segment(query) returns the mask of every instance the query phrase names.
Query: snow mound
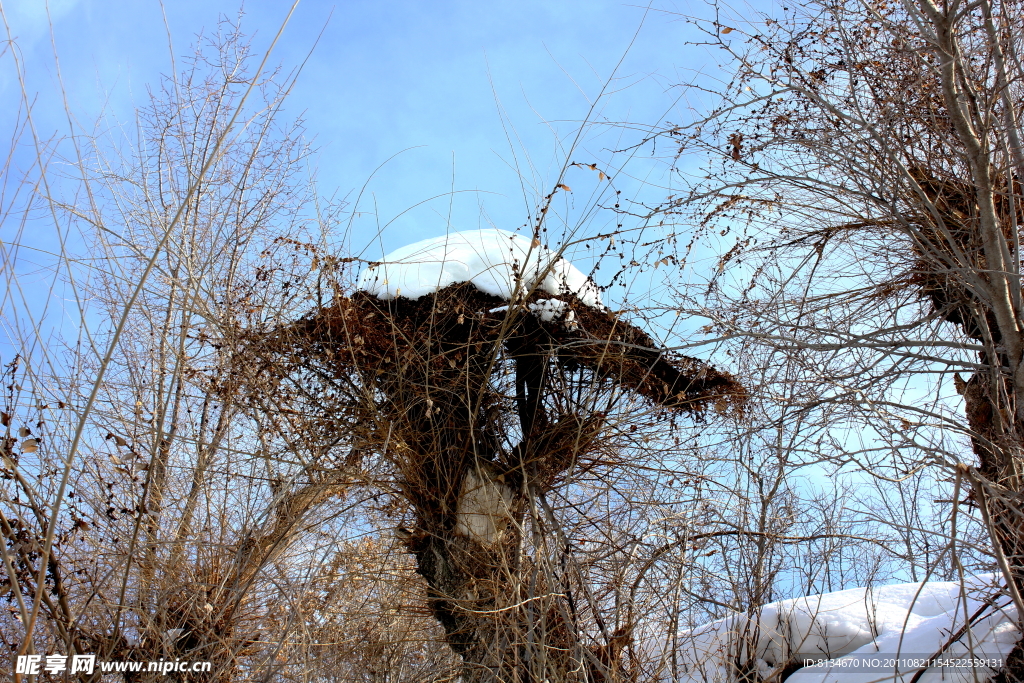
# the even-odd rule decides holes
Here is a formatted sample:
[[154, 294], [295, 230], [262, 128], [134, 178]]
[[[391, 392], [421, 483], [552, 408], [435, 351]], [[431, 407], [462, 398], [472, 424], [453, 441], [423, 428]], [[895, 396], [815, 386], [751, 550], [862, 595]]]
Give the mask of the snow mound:
[[[574, 293], [584, 304], [594, 307], [602, 307], [600, 291], [588, 277], [566, 260], [528, 237], [497, 229], [453, 233], [416, 242], [385, 255], [381, 263], [369, 266], [360, 275], [357, 288], [383, 299], [401, 297], [417, 299], [454, 283], [470, 282], [484, 293], [510, 300], [519, 283], [522, 292], [529, 292], [535, 288], [553, 295]], [[556, 312], [553, 308], [539, 314], [554, 317]]]
[[[940, 656], [944, 661], [927, 669], [918, 683], [937, 683], [951, 680], [986, 681], [1019, 639], [1015, 610], [1006, 606], [1007, 598], [999, 598], [986, 606], [986, 600], [1000, 594], [993, 575], [971, 577], [963, 587], [957, 582], [933, 582], [854, 589], [776, 602], [763, 607], [758, 616], [735, 615], [680, 634], [680, 659], [683, 663], [680, 680], [708, 683], [736, 680], [731, 665], [751, 646], [761, 676], [767, 676], [793, 659], [804, 666], [789, 677], [786, 683], [869, 683], [909, 681], [950, 638], [951, 634], [961, 634]], [[981, 609], [981, 614], [969, 629], [960, 628]]]

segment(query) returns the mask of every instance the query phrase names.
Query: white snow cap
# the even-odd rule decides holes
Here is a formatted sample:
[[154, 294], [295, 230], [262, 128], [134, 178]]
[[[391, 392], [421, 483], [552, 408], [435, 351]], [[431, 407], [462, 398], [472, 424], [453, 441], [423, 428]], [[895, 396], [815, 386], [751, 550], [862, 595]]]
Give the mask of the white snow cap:
[[[745, 636], [752, 639], [759, 669], [764, 676], [786, 663], [788, 658], [831, 662], [803, 668], [794, 673], [786, 683], [908, 683], [918, 668], [912, 665], [933, 656], [964, 623], [966, 615], [974, 615], [997, 590], [994, 575], [971, 577], [963, 587], [967, 604], [962, 599], [960, 582], [936, 582], [883, 586], [872, 589], [858, 588], [821, 595], [780, 601], [765, 606], [756, 619], [737, 614], [679, 634], [681, 671], [678, 680], [696, 683], [725, 683], [731, 679], [728, 662], [733, 661]], [[1000, 607], [989, 606], [968, 631], [943, 653], [948, 661], [971, 656], [988, 662], [1004, 660], [1020, 635], [1015, 625], [1016, 613], [1004, 598], [995, 601]], [[986, 681], [994, 672], [987, 667], [931, 668], [920, 678], [921, 683], [939, 683], [943, 681]], [[897, 667], [902, 676], [893, 676]]]
[[526, 236], [496, 229], [488, 229], [453, 233], [420, 241], [398, 249], [386, 255], [380, 264], [368, 267], [360, 275], [357, 288], [383, 299], [402, 297], [417, 299], [454, 283], [472, 282], [481, 292], [509, 300], [516, 288], [517, 272], [521, 280], [522, 292], [536, 288], [550, 294], [575, 294], [584, 304], [594, 307], [602, 307], [600, 292], [595, 283], [565, 259]]

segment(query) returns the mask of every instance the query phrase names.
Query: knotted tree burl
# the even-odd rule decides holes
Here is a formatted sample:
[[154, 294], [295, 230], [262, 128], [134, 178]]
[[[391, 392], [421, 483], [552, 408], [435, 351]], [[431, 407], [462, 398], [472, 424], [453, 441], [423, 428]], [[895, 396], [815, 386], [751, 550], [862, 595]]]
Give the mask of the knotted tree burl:
[[[584, 304], [576, 295], [527, 292], [507, 302], [463, 281], [414, 300], [400, 297], [385, 300], [363, 291], [335, 296], [332, 303], [250, 342], [248, 357], [262, 404], [283, 413], [326, 409], [316, 428], [324, 442], [350, 446], [348, 465], [373, 459], [391, 468], [398, 496], [407, 502], [415, 528], [399, 530], [428, 588], [428, 607], [464, 664], [463, 681], [560, 681], [617, 680], [624, 674], [620, 653], [629, 636], [624, 630], [606, 635], [603, 647], [584, 644], [577, 621], [579, 596], [545, 570], [539, 537], [553, 528], [543, 496], [570, 476], [619, 456], [608, 429], [623, 399], [647, 403], [658, 413], [717, 414], [740, 411], [747, 395], [736, 379], [700, 360], [666, 352], [643, 331], [606, 310]], [[560, 314], [544, 321], [529, 305], [560, 307]]]

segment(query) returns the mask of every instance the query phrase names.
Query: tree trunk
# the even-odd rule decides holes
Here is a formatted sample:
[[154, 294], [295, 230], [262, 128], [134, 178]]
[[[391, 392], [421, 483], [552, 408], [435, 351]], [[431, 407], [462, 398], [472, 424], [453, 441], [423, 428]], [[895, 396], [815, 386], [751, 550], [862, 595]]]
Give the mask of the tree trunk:
[[[1018, 620], [1024, 617], [1021, 601], [1024, 590], [1024, 519], [1022, 515], [1024, 496], [1021, 492], [1019, 466], [1021, 462], [1021, 437], [1024, 427], [1014, 416], [1012, 400], [1016, 398], [1008, 382], [993, 379], [990, 373], [978, 372], [967, 382], [958, 379], [957, 389], [964, 397], [969, 424], [973, 432], [972, 441], [973, 449], [979, 460], [978, 477], [973, 477], [973, 499], [980, 508], [1002, 571], [1008, 583], [1008, 590], [1018, 609]], [[1019, 640], [1005, 661], [1003, 669], [994, 680], [998, 683], [1024, 682], [1024, 640]], [[998, 393], [992, 391], [992, 387], [1003, 387], [1003, 408]]]

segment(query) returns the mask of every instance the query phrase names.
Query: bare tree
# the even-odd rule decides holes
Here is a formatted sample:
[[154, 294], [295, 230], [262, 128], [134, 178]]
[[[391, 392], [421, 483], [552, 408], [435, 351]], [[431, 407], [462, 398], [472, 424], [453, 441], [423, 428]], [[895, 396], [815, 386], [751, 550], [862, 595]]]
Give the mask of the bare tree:
[[[711, 46], [723, 51], [737, 75], [716, 94], [722, 98], [714, 110], [658, 133], [657, 140], [676, 140], [674, 162], [693, 152], [711, 153], [704, 178], [678, 175], [685, 187], [648, 219], [693, 217], [707, 240], [732, 232], [707, 290], [690, 298], [692, 310], [713, 318], [705, 332], [735, 339], [794, 370], [764, 388], [787, 399], [792, 419], [804, 420], [804, 449], [839, 466], [855, 466], [887, 482], [882, 489], [907, 495], [928, 476], [936, 503], [903, 497], [903, 556], [916, 562], [930, 541], [932, 550], [919, 578], [977, 567], [973, 527], [987, 530], [990, 555], [1005, 577], [1006, 591], [1024, 617], [1024, 544], [1020, 480], [1024, 418], [1020, 267], [1021, 178], [1022, 7], [1013, 1], [870, 3], [855, 1], [801, 3], [781, 17], [740, 17], [719, 6], [715, 20], [701, 25]], [[1010, 681], [1024, 676], [1022, 646], [1018, 643], [1003, 674]], [[920, 524], [921, 514], [939, 524]]]
[[[283, 124], [278, 116], [294, 76], [273, 72], [233, 21], [224, 20], [212, 34], [202, 37], [181, 72], [169, 75], [138, 113], [134, 137], [77, 136], [67, 141], [36, 141], [39, 164], [29, 171], [38, 193], [15, 196], [4, 215], [4, 231], [16, 224], [55, 234], [66, 249], [51, 266], [81, 321], [77, 338], [44, 337], [49, 321], [29, 296], [5, 298], [4, 317], [15, 354], [5, 365], [0, 515], [3, 596], [17, 608], [0, 614], [4, 670], [14, 672], [17, 655], [68, 656], [83, 654], [124, 665], [110, 673], [99, 667], [72, 673], [80, 681], [97, 681], [116, 674], [129, 682], [164, 678], [149, 662], [209, 663], [209, 668], [174, 674], [190, 680], [265, 680], [300, 676], [310, 657], [353, 650], [352, 644], [325, 637], [351, 596], [330, 586], [372, 566], [364, 582], [375, 590], [360, 598], [367, 614], [384, 614], [397, 599], [409, 602], [422, 591], [390, 557], [345, 538], [362, 497], [346, 498], [356, 474], [297, 439], [274, 444], [263, 427], [234, 400], [234, 348], [214, 341], [262, 313], [248, 297], [263, 265], [294, 267], [296, 237], [322, 240], [344, 206], [317, 198], [306, 180], [308, 149], [299, 124]], [[420, 640], [395, 639], [389, 647], [363, 648], [364, 668], [398, 671], [414, 666], [425, 680], [440, 680], [452, 669], [447, 651], [430, 645], [431, 620], [403, 613], [391, 621]], [[24, 280], [17, 237], [5, 235], [7, 293], [17, 293]], [[284, 287], [275, 294], [277, 309], [303, 310], [309, 303]], [[16, 678], [65, 680], [66, 672], [41, 671]], [[74, 172], [58, 174], [47, 165], [55, 159]], [[15, 186], [14, 168], [8, 167], [5, 182]], [[19, 130], [32, 143], [29, 125]]]
[[[613, 464], [630, 445], [617, 434], [633, 394], [669, 411], [699, 412], [712, 405], [721, 413], [744, 401], [744, 390], [729, 376], [696, 359], [669, 355], [640, 329], [583, 302], [573, 293], [554, 296], [534, 290], [528, 280], [511, 302], [480, 292], [472, 283], [456, 284], [417, 299], [382, 300], [362, 291], [349, 296], [339, 289], [333, 303], [290, 325], [273, 329], [253, 341], [265, 361], [251, 370], [255, 399], [270, 401], [275, 412], [310, 416], [302, 431], [351, 444], [351, 462], [374, 461], [388, 470], [394, 495], [408, 511], [409, 527], [400, 532], [429, 588], [429, 607], [464, 663], [463, 680], [541, 681], [602, 680], [618, 674], [619, 654], [630, 638], [631, 623], [613, 631], [599, 621], [594, 587], [566, 565], [568, 549], [548, 500], [553, 490], [570, 485], [577, 472]], [[606, 642], [601, 648], [587, 649], [580, 633], [585, 613], [590, 611]], [[566, 310], [560, 318], [545, 321], [530, 309], [555, 303]], [[648, 419], [635, 413], [629, 419], [633, 432]]]

